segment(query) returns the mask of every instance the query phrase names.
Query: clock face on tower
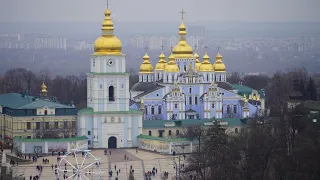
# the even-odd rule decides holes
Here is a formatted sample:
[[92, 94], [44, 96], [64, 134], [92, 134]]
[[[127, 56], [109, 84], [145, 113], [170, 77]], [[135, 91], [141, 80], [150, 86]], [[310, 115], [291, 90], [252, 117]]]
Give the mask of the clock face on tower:
[[108, 66], [112, 66], [116, 63], [111, 59], [110, 58], [107, 62], [107, 63]]

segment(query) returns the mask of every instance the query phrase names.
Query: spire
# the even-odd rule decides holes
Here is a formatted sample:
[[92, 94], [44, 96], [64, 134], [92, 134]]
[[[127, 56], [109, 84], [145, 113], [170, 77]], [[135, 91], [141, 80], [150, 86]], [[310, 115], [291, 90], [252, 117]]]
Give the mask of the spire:
[[223, 62], [222, 61], [222, 55], [220, 53], [220, 48], [218, 45], [218, 54], [216, 56], [216, 60], [213, 65], [215, 73], [216, 72], [226, 72], [226, 68]]
[[150, 62], [150, 58], [147, 52], [148, 47], [144, 48], [146, 49], [146, 52], [144, 56], [143, 55], [143, 60], [144, 60], [140, 67], [140, 73], [152, 73], [153, 71], [153, 67], [151, 63]]

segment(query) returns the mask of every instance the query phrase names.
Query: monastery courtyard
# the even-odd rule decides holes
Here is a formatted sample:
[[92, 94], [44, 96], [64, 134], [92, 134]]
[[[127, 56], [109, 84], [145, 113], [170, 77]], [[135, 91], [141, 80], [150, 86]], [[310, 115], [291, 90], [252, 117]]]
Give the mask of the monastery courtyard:
[[[165, 171], [169, 173], [169, 180], [175, 177], [176, 171], [174, 167], [175, 162], [179, 164], [178, 155], [174, 158], [173, 156], [163, 155], [158, 154], [141, 150], [136, 151], [136, 149], [112, 149], [110, 154], [105, 155], [103, 150], [92, 150], [91, 154], [100, 159], [101, 178], [101, 180], [114, 180], [117, 176], [116, 172], [120, 170], [118, 177], [119, 180], [127, 180], [129, 175], [131, 165], [134, 172], [134, 176], [135, 180], [144, 180], [144, 173], [149, 171], [151, 172], [154, 166], [157, 170], [157, 174], [154, 176], [152, 176], [152, 180], [160, 180]], [[58, 164], [57, 160], [57, 156], [47, 156], [45, 157], [39, 157], [37, 162], [31, 164], [15, 166], [15, 171], [18, 171], [14, 174], [20, 175], [24, 177], [28, 180], [30, 179], [30, 176], [40, 175], [40, 180], [53, 180], [58, 179], [55, 173], [54, 168], [52, 171], [52, 164], [54, 165]], [[88, 179], [92, 180], [96, 180], [98, 176], [91, 173], [89, 175], [89, 171], [92, 172], [97, 173], [97, 167], [94, 162], [93, 158], [89, 158], [84, 162], [83, 167], [85, 167], [93, 163], [95, 164], [86, 169], [87, 174], [86, 178], [82, 176], [82, 180]], [[72, 174], [73, 169], [71, 165], [67, 163], [63, 162], [60, 167], [63, 171], [67, 167], [67, 173], [68, 179], [77, 179], [75, 176], [70, 178]], [[67, 158], [68, 161], [76, 167], [77, 162], [73, 155], [69, 155]], [[79, 166], [82, 162], [83, 158], [81, 154], [77, 154], [77, 159]], [[43, 169], [41, 173], [35, 169], [37, 165], [42, 165]], [[49, 159], [49, 164], [43, 164], [42, 161], [44, 159]], [[180, 157], [180, 164], [185, 163], [182, 154]], [[127, 160], [123, 159], [125, 154], [130, 158]], [[61, 172], [60, 179], [63, 180], [63, 172]], [[112, 177], [109, 177], [109, 172], [112, 171]], [[116, 171], [115, 170], [115, 166], [116, 164]]]

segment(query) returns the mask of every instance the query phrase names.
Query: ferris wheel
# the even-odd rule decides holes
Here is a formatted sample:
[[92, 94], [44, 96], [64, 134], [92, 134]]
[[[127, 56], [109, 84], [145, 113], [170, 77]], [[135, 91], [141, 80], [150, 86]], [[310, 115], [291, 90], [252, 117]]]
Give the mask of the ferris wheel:
[[71, 180], [101, 180], [101, 176], [102, 174], [100, 166], [100, 160], [91, 153], [91, 150], [82, 150], [70, 149], [72, 150], [64, 155], [60, 156], [59, 155], [60, 160], [56, 169], [55, 168], [57, 179], [62, 180], [68, 179]]

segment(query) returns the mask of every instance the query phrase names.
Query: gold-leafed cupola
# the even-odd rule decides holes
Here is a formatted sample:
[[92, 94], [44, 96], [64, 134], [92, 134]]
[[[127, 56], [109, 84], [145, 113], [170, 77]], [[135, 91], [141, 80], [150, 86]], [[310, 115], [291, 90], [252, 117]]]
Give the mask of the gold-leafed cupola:
[[122, 48], [122, 44], [120, 40], [114, 35], [114, 28], [113, 23], [111, 17], [111, 13], [109, 9], [107, 8], [105, 12], [105, 16], [104, 21], [103, 20], [101, 31], [102, 29], [102, 35], [95, 41], [94, 46], [95, 55], [121, 55]]

